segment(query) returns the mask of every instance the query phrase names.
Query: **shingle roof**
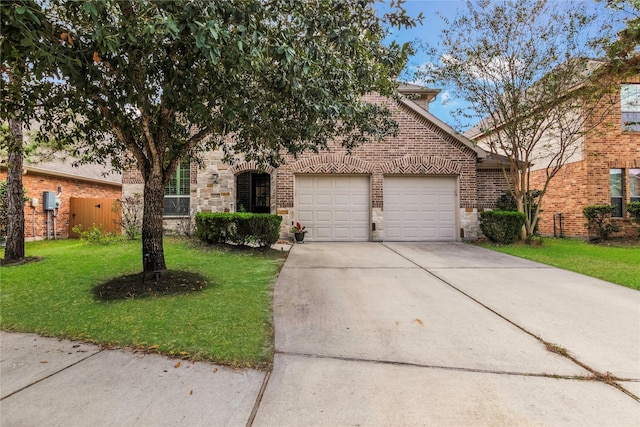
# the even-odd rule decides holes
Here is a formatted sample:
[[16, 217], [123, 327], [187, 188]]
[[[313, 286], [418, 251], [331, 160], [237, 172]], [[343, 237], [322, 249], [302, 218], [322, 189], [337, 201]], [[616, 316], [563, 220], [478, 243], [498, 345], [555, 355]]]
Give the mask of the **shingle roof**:
[[51, 161], [33, 163], [25, 162], [24, 168], [28, 172], [46, 174], [50, 174], [58, 176], [81, 179], [89, 181], [98, 182], [115, 185], [122, 185], [122, 173], [118, 172], [99, 164], [86, 164], [77, 166], [73, 166], [73, 159], [68, 159], [58, 158]]

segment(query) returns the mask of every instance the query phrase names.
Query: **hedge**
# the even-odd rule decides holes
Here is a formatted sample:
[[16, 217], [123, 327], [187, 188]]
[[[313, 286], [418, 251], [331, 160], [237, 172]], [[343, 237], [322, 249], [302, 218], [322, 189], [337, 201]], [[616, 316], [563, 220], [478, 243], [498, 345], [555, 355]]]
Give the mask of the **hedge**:
[[493, 210], [480, 213], [480, 227], [485, 236], [491, 240], [499, 243], [508, 244], [512, 243], [520, 238], [525, 221], [525, 217], [524, 213], [512, 211], [507, 211]]
[[281, 217], [277, 215], [267, 214], [245, 213], [197, 213], [195, 217], [195, 233], [197, 237], [210, 243], [233, 243], [241, 245], [252, 244], [256, 244], [261, 247], [269, 246], [277, 242], [280, 234]]

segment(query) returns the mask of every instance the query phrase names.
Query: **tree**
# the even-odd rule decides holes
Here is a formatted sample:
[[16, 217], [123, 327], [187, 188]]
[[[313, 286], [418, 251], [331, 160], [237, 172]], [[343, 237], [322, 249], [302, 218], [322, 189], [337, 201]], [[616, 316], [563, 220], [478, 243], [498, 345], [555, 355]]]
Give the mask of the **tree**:
[[[458, 112], [481, 121], [470, 131], [475, 133], [475, 139], [494, 154], [505, 156], [508, 161], [503, 170], [511, 194], [517, 202], [518, 210], [526, 215], [522, 238], [532, 238], [538, 220], [543, 198], [549, 183], [563, 166], [579, 151], [581, 138], [605, 118], [609, 83], [603, 72], [598, 72], [602, 64], [587, 59], [588, 42], [582, 34], [596, 19], [571, 6], [563, 8], [561, 3], [544, 0], [511, 0], [493, 3], [487, 0], [466, 1], [467, 11], [449, 22], [440, 39], [440, 48], [432, 51], [439, 59], [427, 72], [432, 81], [451, 83], [459, 94], [471, 104], [470, 112]], [[531, 167], [546, 170], [543, 188], [531, 188]], [[534, 191], [537, 195], [536, 203], [532, 203]]]
[[635, 60], [636, 71], [638, 66], [637, 62], [639, 54], [638, 49], [640, 45], [640, 0], [597, 0], [600, 1], [606, 1], [607, 7], [616, 11], [622, 16], [625, 22], [626, 26], [617, 33], [614, 39], [605, 39], [607, 56], [612, 61], [619, 61], [626, 62]]
[[0, 38], [0, 54], [2, 58], [0, 85], [2, 100], [0, 110], [0, 124], [9, 123], [0, 140], [0, 150], [7, 152], [7, 212], [5, 260], [14, 261], [24, 257], [24, 198], [22, 180], [24, 156], [24, 142], [23, 127], [28, 127], [31, 120], [39, 116], [45, 117], [48, 113], [41, 114], [44, 101], [50, 94], [52, 83], [43, 78], [47, 75], [52, 76], [52, 53], [45, 47], [51, 45], [54, 38], [54, 26], [46, 19], [40, 6], [34, 0], [19, 0], [11, 2], [0, 2], [0, 10], [2, 34]]
[[166, 270], [162, 241], [162, 212], [164, 187], [183, 158], [196, 156], [200, 151], [223, 148], [228, 160], [241, 153], [245, 159], [276, 165], [282, 161], [284, 153], [297, 154], [326, 147], [328, 139], [340, 136], [347, 149], [370, 139], [380, 139], [396, 130], [396, 126], [385, 107], [364, 102], [361, 95], [372, 92], [394, 96], [395, 78], [404, 66], [410, 47], [393, 43], [386, 47], [382, 45], [387, 25], [408, 26], [415, 24], [395, 1], [391, 12], [380, 18], [372, 6], [373, 0], [350, 2], [339, 0], [197, 0], [185, 1], [107, 0], [66, 2], [58, 0], [44, 3], [56, 13], [56, 20], [66, 27], [62, 47], [71, 50], [76, 60], [60, 64], [69, 95], [63, 104], [76, 113], [73, 131], [87, 143], [78, 153], [88, 158], [108, 160], [116, 167], [125, 168], [134, 161], [144, 180], [144, 199], [142, 237], [144, 272]]

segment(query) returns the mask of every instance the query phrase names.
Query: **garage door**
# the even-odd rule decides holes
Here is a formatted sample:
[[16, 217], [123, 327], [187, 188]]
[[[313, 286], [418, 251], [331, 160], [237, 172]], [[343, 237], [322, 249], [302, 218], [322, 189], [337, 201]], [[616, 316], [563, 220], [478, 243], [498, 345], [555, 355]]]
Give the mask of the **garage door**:
[[317, 241], [368, 241], [370, 216], [369, 209], [369, 177], [365, 176], [296, 176], [296, 195], [295, 205], [298, 219], [301, 224], [307, 227], [308, 232], [304, 240]]
[[456, 240], [456, 210], [457, 212], [456, 177], [385, 177], [383, 194], [384, 200], [384, 240], [391, 241], [451, 241]]

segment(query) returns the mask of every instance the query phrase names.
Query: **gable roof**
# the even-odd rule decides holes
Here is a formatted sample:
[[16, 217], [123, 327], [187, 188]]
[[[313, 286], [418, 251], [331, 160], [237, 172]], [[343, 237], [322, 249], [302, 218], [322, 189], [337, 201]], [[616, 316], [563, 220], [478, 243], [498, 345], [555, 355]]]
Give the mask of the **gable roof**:
[[[50, 161], [31, 163], [25, 162], [23, 169], [27, 173], [33, 173], [51, 175], [67, 178], [112, 185], [122, 186], [122, 174], [102, 165], [96, 164], [86, 164], [73, 166], [73, 160], [58, 157]], [[6, 163], [1, 166], [6, 169]]]

